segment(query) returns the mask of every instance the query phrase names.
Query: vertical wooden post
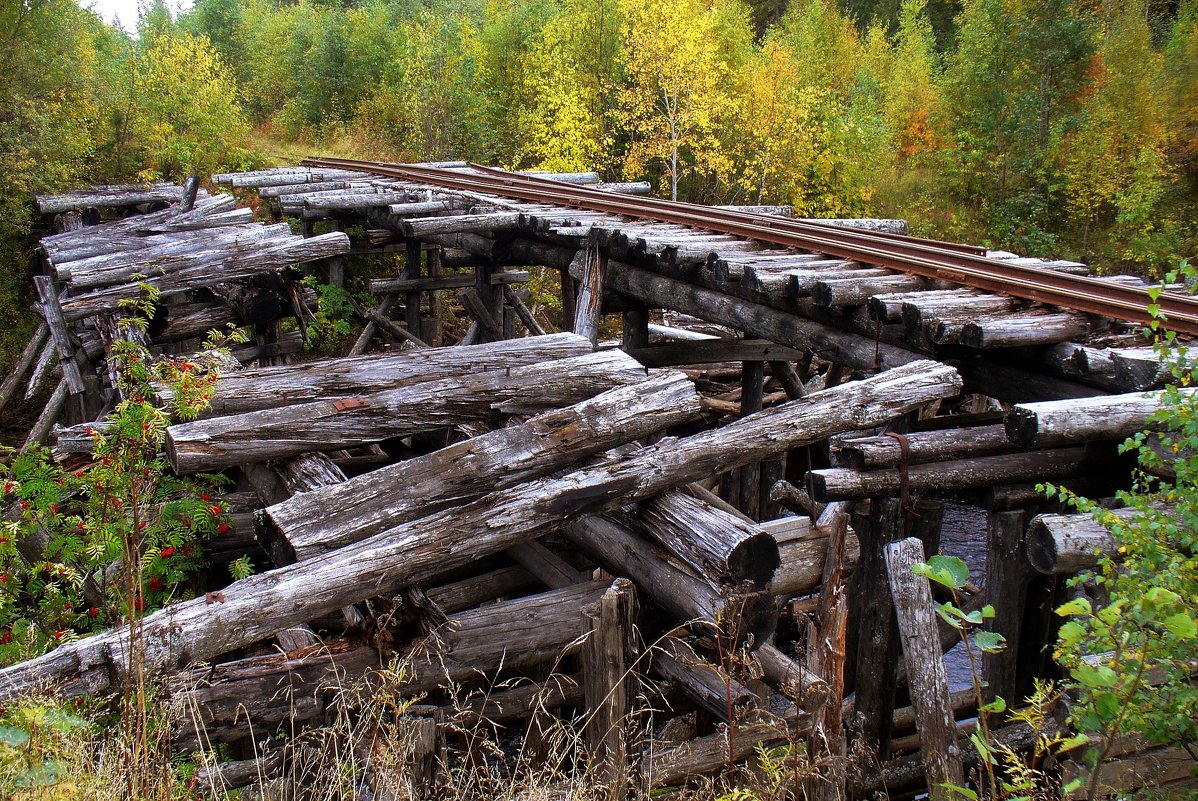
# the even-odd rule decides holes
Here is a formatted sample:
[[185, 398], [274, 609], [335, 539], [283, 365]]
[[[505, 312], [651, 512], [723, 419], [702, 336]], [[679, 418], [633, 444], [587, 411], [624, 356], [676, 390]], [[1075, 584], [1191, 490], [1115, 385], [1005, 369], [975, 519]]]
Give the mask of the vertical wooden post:
[[[421, 333], [421, 293], [418, 289], [406, 292], [405, 309], [405, 321], [408, 332], [420, 338]], [[421, 276], [421, 252], [420, 241], [408, 238], [405, 242], [405, 254], [406, 264], [404, 277], [410, 280], [418, 280]]]
[[574, 318], [573, 332], [588, 338], [593, 346], [597, 345], [603, 282], [607, 259], [606, 253], [591, 245], [585, 250], [586, 257], [583, 264], [583, 273], [578, 289]]
[[582, 654], [585, 699], [588, 712], [586, 734], [593, 772], [606, 787], [608, 798], [615, 799], [627, 796], [630, 790], [631, 768], [634, 762], [630, 744], [633, 738], [629, 718], [637, 689], [637, 681], [632, 668], [636, 658], [635, 627], [637, 604], [634, 586], [629, 580], [619, 577], [597, 602], [583, 610], [586, 639]]
[[848, 519], [846, 514], [835, 514], [832, 519], [817, 609], [807, 631], [807, 662], [810, 672], [828, 684], [827, 699], [813, 717], [811, 733], [808, 738], [808, 755], [814, 761], [823, 763], [825, 768], [806, 782], [806, 797], [811, 801], [840, 801], [844, 796], [846, 769], [845, 759], [846, 747], [841, 714], [844, 683], [845, 645], [848, 611], [843, 577]]
[[1020, 636], [1026, 606], [1028, 585], [1034, 576], [1034, 570], [1028, 560], [1025, 541], [1028, 514], [1023, 510], [990, 513], [988, 521], [987, 559], [985, 587], [997, 590], [988, 594], [988, 599], [995, 609], [995, 617], [988, 622], [987, 629], [999, 633], [1006, 639], [1007, 646], [1001, 653], [983, 653], [983, 674], [987, 682], [986, 693], [987, 701], [993, 700], [995, 695], [1001, 696], [1010, 703], [1017, 702], [1021, 688], [1017, 684]]
[[640, 308], [623, 312], [622, 345], [625, 351], [648, 347], [648, 334], [649, 312], [647, 308]]
[[[429, 293], [430, 319], [428, 330], [422, 333], [421, 338], [435, 347], [442, 345], [442, 297], [441, 290], [434, 290]], [[439, 246], [427, 252], [427, 270], [429, 278], [435, 278], [439, 276], [441, 271], [442, 250]]]
[[896, 688], [895, 668], [899, 654], [899, 634], [883, 556], [883, 546], [901, 536], [902, 527], [900, 503], [896, 498], [871, 499], [868, 517], [859, 514], [855, 520], [860, 546], [860, 558], [851, 580], [849, 591], [851, 619], [848, 653], [852, 655], [851, 670], [856, 698], [856, 716], [859, 722], [861, 738], [868, 748], [876, 749], [880, 762], [888, 758]]
[[[344, 256], [335, 256], [327, 260], [329, 284], [340, 288], [344, 286], [345, 268], [346, 265]], [[340, 219], [334, 219], [330, 221], [330, 232], [342, 231], [342, 225]]]
[[910, 692], [920, 738], [930, 797], [934, 801], [948, 801], [957, 795], [942, 784], [964, 785], [964, 775], [946, 672], [939, 640], [937, 620], [928, 579], [914, 574], [912, 566], [925, 560], [923, 546], [918, 539], [912, 537], [888, 544], [885, 548], [885, 559], [902, 642]]
[[560, 270], [560, 294], [563, 318], [562, 331], [574, 331], [575, 321], [574, 317], [577, 303], [577, 289], [575, 281], [570, 275], [568, 270]]
[[[762, 361], [747, 361], [742, 364], [741, 399], [741, 415], [745, 416], [762, 410], [763, 397], [764, 365]], [[740, 508], [747, 516], [756, 521], [761, 519], [761, 468], [759, 463], [753, 463], [739, 468], [739, 483]]]

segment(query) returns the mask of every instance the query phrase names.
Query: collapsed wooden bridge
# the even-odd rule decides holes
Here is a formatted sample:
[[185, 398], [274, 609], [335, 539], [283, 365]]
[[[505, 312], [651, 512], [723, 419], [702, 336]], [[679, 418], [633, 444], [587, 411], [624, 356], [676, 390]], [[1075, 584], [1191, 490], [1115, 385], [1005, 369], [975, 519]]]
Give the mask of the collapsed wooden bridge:
[[[1140, 333], [1150, 299], [1139, 278], [1089, 276], [1084, 265], [914, 239], [901, 221], [797, 221], [782, 207], [709, 209], [642, 198], [647, 184], [599, 184], [596, 174], [521, 176], [461, 164], [403, 165], [317, 160], [305, 166], [212, 177], [302, 227], [259, 223], [231, 197], [189, 186], [104, 190], [38, 200], [61, 230], [41, 240], [46, 275], [36, 279], [43, 324], [0, 389], [0, 408], [25, 384], [27, 398], [62, 373], [28, 443], [53, 439], [57, 458], [85, 460], [115, 392], [105, 357], [123, 331], [121, 302], [159, 292], [147, 343], [165, 354], [193, 352], [206, 331], [232, 323], [254, 331], [200, 419], [170, 426], [166, 455], [176, 473], [225, 470], [237, 478], [234, 530], [209, 544], [213, 562], [249, 554], [268, 570], [220, 589], [222, 601], [181, 601], [144, 619], [149, 665], [190, 676], [178, 692], [200, 711], [206, 742], [227, 743], [240, 758], [207, 774], [231, 787], [286, 768], [282, 753], [245, 750], [253, 732], [298, 731], [325, 719], [341, 685], [398, 657], [407, 661], [414, 726], [466, 713], [498, 721], [520, 735], [546, 706], [586, 720], [589, 758], [608, 780], [637, 775], [643, 788], [675, 785], [749, 756], [760, 742], [808, 740], [823, 776], [809, 796], [915, 791], [968, 769], [967, 747], [952, 748], [976, 700], [950, 691], [941, 654], [954, 640], [925, 614], [930, 598], [904, 564], [937, 550], [945, 502], [971, 504], [985, 514], [985, 578], [969, 603], [991, 603], [1010, 648], [985, 660], [990, 691], [1014, 699], [1052, 669], [1044, 653], [1065, 575], [1094, 565], [1101, 536], [1077, 537], [1084, 520], [1051, 507], [1033, 486], [1049, 480], [1104, 498], [1130, 480], [1116, 444], [1142, 428], [1164, 377]], [[357, 310], [365, 329], [347, 357], [297, 362], [315, 298], [295, 280], [306, 263], [342, 284], [349, 257], [402, 253], [403, 273], [370, 280], [378, 308]], [[0, 694], [10, 697], [48, 679], [70, 694], [120, 687], [128, 632], [118, 628], [0, 672]], [[670, 737], [633, 738], [640, 674], [666, 683]], [[522, 285], [547, 268], [560, 290], [562, 333], [548, 333]], [[877, 751], [881, 767], [845, 774], [845, 734]], [[1170, 324], [1190, 332], [1191, 300], [1166, 292]], [[438, 694], [447, 683], [488, 690], [466, 706]], [[457, 340], [444, 292], [454, 292], [470, 326]], [[601, 341], [604, 315], [620, 315], [621, 342]], [[143, 212], [104, 222], [99, 211], [139, 206]], [[731, 641], [744, 647], [735, 669], [723, 655]], [[204, 745], [193, 730], [178, 734], [181, 748]], [[431, 750], [447, 728], [432, 724]]]

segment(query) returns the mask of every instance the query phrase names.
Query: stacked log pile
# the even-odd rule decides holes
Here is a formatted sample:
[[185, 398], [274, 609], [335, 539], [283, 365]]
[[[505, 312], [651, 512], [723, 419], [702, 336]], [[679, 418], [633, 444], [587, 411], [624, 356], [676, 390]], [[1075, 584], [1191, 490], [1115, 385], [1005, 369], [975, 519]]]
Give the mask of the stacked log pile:
[[[38, 280], [43, 324], [0, 389], [1, 406], [30, 371], [32, 394], [60, 363], [61, 384], [29, 441], [43, 440], [59, 415], [58, 456], [86, 460], [90, 428], [113, 400], [102, 358], [119, 332], [120, 301], [141, 296], [144, 282], [161, 292], [148, 344], [191, 351], [204, 330], [228, 324], [253, 326], [259, 338], [217, 382], [211, 404], [197, 420], [171, 425], [164, 454], [175, 474], [221, 471], [233, 480], [231, 532], [207, 546], [214, 565], [249, 555], [261, 572], [146, 617], [141, 628], [149, 673], [171, 676], [172, 696], [192, 712], [174, 734], [180, 749], [218, 748], [226, 763], [204, 773], [227, 788], [293, 769], [291, 748], [253, 751], [265, 732], [297, 736], [335, 716], [367, 721], [372, 711], [347, 689], [363, 684], [415, 702], [402, 720], [428, 747], [410, 778], [428, 790], [428, 765], [454, 734], [487, 720], [534, 745], [549, 716], [582, 724], [586, 747], [577, 757], [616, 792], [674, 785], [748, 757], [760, 742], [801, 741], [822, 760], [807, 793], [910, 791], [962, 775], [957, 731], [977, 700], [948, 693], [940, 654], [954, 639], [935, 624], [927, 582], [914, 581], [909, 564], [937, 550], [944, 501], [974, 503], [987, 514], [985, 586], [968, 588], [966, 604], [996, 606], [993, 628], [1018, 645], [985, 663], [993, 690], [1014, 699], [1040, 664], [1061, 576], [1092, 564], [1102, 533], [1046, 504], [1033, 485], [1053, 480], [1102, 498], [1129, 480], [1116, 443], [1144, 425], [1163, 377], [1153, 357], [1118, 324], [848, 261], [689, 228], [438, 187], [358, 172], [304, 167], [212, 176], [303, 226], [254, 224], [230, 196], [178, 188], [115, 188], [42, 203], [64, 230], [41, 240], [47, 278]], [[307, 308], [288, 267], [317, 261], [333, 284], [344, 281], [347, 256], [402, 253], [403, 272], [369, 281], [378, 307], [357, 312], [365, 329], [347, 357], [294, 363], [299, 334], [282, 336], [277, 320]], [[125, 687], [130, 634], [120, 627], [0, 671], [0, 699], [48, 682], [67, 695]], [[539, 266], [560, 276], [563, 332], [550, 334], [523, 286]], [[849, 736], [873, 746], [884, 764], [875, 776], [845, 773]], [[69, 206], [146, 212], [78, 229]], [[644, 192], [644, 185], [603, 185], [586, 173], [551, 176], [616, 192]], [[602, 315], [622, 315], [622, 343], [601, 343]], [[451, 329], [445, 292], [453, 291], [470, 329]], [[842, 224], [902, 234], [902, 221], [854, 220]], [[1083, 271], [1081, 264], [1033, 261], [1052, 269]], [[377, 338], [403, 347], [367, 353]], [[753, 209], [789, 217], [787, 207]], [[342, 231], [365, 228], [354, 244]]]

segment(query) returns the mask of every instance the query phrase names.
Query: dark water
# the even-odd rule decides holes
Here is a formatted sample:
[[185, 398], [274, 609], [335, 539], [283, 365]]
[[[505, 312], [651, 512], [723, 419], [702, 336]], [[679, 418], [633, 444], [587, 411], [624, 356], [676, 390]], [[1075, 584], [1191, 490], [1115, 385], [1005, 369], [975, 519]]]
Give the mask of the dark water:
[[[970, 581], [980, 587], [984, 581], [986, 566], [987, 532], [987, 512], [978, 507], [946, 503], [941, 532], [941, 552], [947, 555], [956, 556], [964, 560], [970, 569]], [[957, 645], [945, 655], [945, 660], [951, 692], [972, 687], [969, 662], [963, 646]]]

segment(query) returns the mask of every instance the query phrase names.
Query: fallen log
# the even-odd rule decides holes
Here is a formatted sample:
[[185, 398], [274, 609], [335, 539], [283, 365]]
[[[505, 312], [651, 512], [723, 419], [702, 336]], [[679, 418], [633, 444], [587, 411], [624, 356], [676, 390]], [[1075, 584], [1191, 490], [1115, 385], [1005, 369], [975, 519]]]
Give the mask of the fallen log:
[[[680, 485], [823, 440], [835, 433], [873, 426], [960, 391], [961, 380], [952, 367], [922, 360], [864, 380], [847, 383], [762, 411], [716, 430], [680, 439], [667, 439], [634, 454], [620, 453], [593, 466], [489, 494], [467, 505], [443, 511], [377, 534], [320, 559], [273, 570], [232, 583], [220, 595], [177, 603], [143, 618], [139, 623], [142, 675], [151, 676], [257, 642], [283, 629], [473, 561], [514, 544], [534, 539], [572, 517], [610, 510]], [[125, 666], [130, 663], [128, 627], [121, 627], [69, 643], [43, 656], [0, 670], [0, 699], [12, 698], [54, 682], [59, 693], [76, 694], [101, 691], [126, 684]]]
[[167, 429], [164, 449], [171, 466], [178, 474], [217, 469], [251, 461], [277, 459], [309, 452], [334, 450], [468, 422], [496, 423], [505, 416], [540, 411], [581, 401], [615, 386], [632, 384], [644, 378], [644, 368], [618, 350], [546, 362], [502, 371], [494, 370], [457, 378], [448, 378], [341, 400], [315, 402], [172, 425]]
[[884, 435], [841, 440], [833, 445], [833, 465], [858, 470], [869, 470], [896, 467], [905, 461], [909, 464], [947, 461], [1008, 453], [1016, 450], [1001, 424], [911, 433], [905, 435], [906, 446], [895, 437]]
[[[1031, 481], [1056, 481], [1111, 470], [1116, 455], [1113, 448], [1101, 448], [1092, 446], [1054, 449], [950, 461], [911, 465], [906, 471], [906, 485], [909, 491], [944, 493], [981, 487]], [[830, 468], [809, 471], [809, 483], [816, 501], [847, 500], [891, 495], [901, 490], [904, 485], [903, 471], [896, 468], [871, 471], [859, 471], [847, 468]]]
[[[1010, 441], [1025, 447], [1037, 447], [1102, 440], [1120, 440], [1145, 430], [1148, 426], [1148, 418], [1162, 407], [1161, 393], [1129, 393], [1120, 395], [1112, 395], [1016, 405], [1007, 416], [1005, 426]], [[1193, 397], [1198, 390], [1190, 388], [1178, 391], [1186, 398]]]
[[636, 528], [655, 540], [698, 574], [714, 584], [736, 586], [746, 581], [762, 589], [771, 582], [780, 563], [778, 547], [772, 536], [757, 526], [683, 492], [666, 492], [641, 504], [630, 517]]
[[174, 294], [217, 283], [248, 278], [260, 273], [273, 272], [301, 263], [327, 258], [345, 253], [350, 247], [349, 239], [343, 232], [325, 234], [305, 239], [300, 237], [252, 252], [235, 261], [222, 261], [207, 254], [207, 258], [196, 257], [184, 263], [172, 262], [173, 269], [164, 275], [153, 271], [141, 281], [118, 284], [66, 299], [63, 304], [63, 313], [69, 322], [100, 313], [119, 309], [122, 301], [138, 299], [144, 296], [143, 283], [152, 286], [165, 295]]
[[[1072, 514], [1041, 514], [1032, 519], [1027, 532], [1027, 556], [1033, 567], [1041, 573], [1050, 575], [1071, 574], [1097, 566], [1104, 555], [1116, 552], [1117, 544], [1112, 533], [1089, 513]], [[1139, 513], [1138, 509], [1129, 507], [1104, 512], [1127, 522]]]
[[615, 388], [567, 408], [546, 412], [518, 425], [500, 429], [379, 470], [316, 493], [304, 493], [265, 509], [274, 530], [268, 534], [268, 548], [279, 564], [312, 558], [410, 520], [559, 470], [608, 449], [689, 421], [696, 400], [693, 386], [678, 372], [660, 372], [629, 386]]
[[121, 185], [93, 187], [87, 190], [57, 195], [39, 195], [34, 197], [39, 214], [46, 215], [89, 208], [113, 208], [131, 206], [155, 202], [178, 202], [183, 196], [183, 186], [170, 183], [160, 183], [148, 185]]
[[[230, 415], [322, 400], [332, 400], [398, 388], [415, 384], [462, 376], [481, 371], [493, 372], [587, 354], [592, 351], [589, 342], [573, 334], [563, 333], [492, 343], [482, 346], [454, 346], [315, 361], [301, 364], [251, 369], [220, 375], [204, 416]], [[169, 404], [173, 399], [168, 390], [161, 386], [157, 391], [158, 403]]]

